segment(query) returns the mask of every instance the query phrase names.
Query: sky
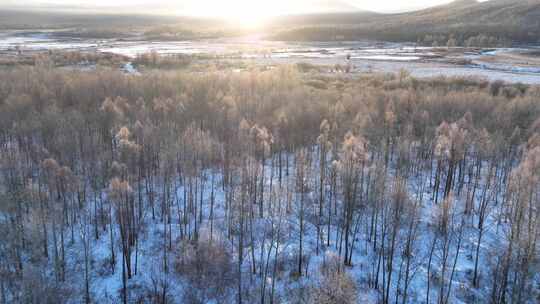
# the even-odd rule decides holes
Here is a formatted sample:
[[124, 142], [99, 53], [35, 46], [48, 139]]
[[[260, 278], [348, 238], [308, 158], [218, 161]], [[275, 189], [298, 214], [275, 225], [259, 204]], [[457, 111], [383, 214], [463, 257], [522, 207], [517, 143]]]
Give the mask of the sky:
[[418, 9], [452, 2], [452, 0], [0, 0], [0, 4], [5, 6], [55, 8], [82, 10], [97, 10], [102, 9], [109, 10], [120, 9], [124, 10], [158, 12], [162, 11], [179, 15], [222, 17], [249, 16], [255, 18], [278, 15], [326, 12], [336, 12], [360, 10], [366, 10], [380, 12], [397, 12]]

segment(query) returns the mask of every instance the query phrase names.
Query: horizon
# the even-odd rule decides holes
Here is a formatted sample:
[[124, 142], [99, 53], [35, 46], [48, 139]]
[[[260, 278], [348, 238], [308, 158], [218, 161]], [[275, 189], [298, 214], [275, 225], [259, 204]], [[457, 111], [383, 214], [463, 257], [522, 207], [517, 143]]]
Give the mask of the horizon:
[[[159, 0], [155, 1], [147, 0], [79, 0], [76, 4], [69, 0], [4, 0], [0, 4], [0, 8], [31, 12], [74, 13], [82, 14], [86, 13], [99, 14], [131, 14], [154, 15], [168, 15], [190, 17], [237, 19], [248, 17], [255, 20], [281, 16], [313, 14], [359, 12], [390, 13], [408, 12], [443, 5], [462, 0], [382, 0], [375, 2], [367, 0], [295, 0], [291, 1], [283, 0], [266, 1], [232, 0], [226, 2], [217, 0]], [[470, 0], [478, 2], [485, 2], [491, 0]]]

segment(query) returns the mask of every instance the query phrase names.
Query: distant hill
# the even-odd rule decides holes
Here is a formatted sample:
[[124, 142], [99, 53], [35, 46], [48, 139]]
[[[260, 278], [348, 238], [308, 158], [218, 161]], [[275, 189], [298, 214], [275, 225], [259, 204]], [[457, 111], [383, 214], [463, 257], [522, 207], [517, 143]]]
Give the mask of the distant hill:
[[[411, 12], [387, 14], [364, 11], [283, 16], [270, 20], [264, 29], [273, 39], [282, 40], [324, 41], [335, 40], [357, 40], [368, 39], [390, 41], [407, 41], [418, 42], [423, 45], [444, 45], [483, 46], [489, 47], [540, 43], [540, 0], [492, 0], [485, 2], [478, 2], [474, 0], [457, 0], [448, 4]], [[121, 37], [130, 32], [144, 32], [157, 39], [176, 39], [190, 33], [189, 37], [221, 36], [242, 35], [250, 31], [245, 29], [237, 28], [223, 20], [202, 18], [143, 14], [115, 14], [50, 11], [46, 9], [4, 9], [0, 2], [0, 29], [22, 29], [77, 28], [79, 35], [102, 37]]]
[[157, 24], [164, 24], [178, 22], [178, 18], [174, 17], [169, 17], [145, 15], [140, 14], [138, 15], [101, 14], [95, 13], [72, 13], [49, 11], [29, 11], [18, 9], [0, 9], [0, 29], [58, 29], [78, 27], [97, 29], [108, 29], [106, 30], [133, 28]]
[[68, 12], [12, 9], [4, 10], [0, 9], [0, 30], [18, 30], [29, 31], [56, 30], [53, 34], [59, 37], [70, 37], [104, 39], [117, 38], [141, 38], [143, 33], [147, 39], [164, 40], [179, 40], [205, 38], [213, 38], [230, 36], [242, 34], [225, 25], [224, 21], [215, 19], [165, 15], [137, 14], [115, 14]]
[[300, 24], [301, 17], [282, 18], [273, 23], [272, 29], [278, 32], [275, 38], [287, 40], [342, 40], [373, 39], [399, 41], [417, 41], [427, 44], [455, 43], [464, 45], [468, 43], [477, 44], [535, 43], [540, 41], [540, 0], [493, 0], [485, 2], [478, 2], [474, 0], [457, 0], [452, 3], [412, 12], [392, 14], [379, 14], [366, 12], [312, 16], [305, 18], [306, 23]]

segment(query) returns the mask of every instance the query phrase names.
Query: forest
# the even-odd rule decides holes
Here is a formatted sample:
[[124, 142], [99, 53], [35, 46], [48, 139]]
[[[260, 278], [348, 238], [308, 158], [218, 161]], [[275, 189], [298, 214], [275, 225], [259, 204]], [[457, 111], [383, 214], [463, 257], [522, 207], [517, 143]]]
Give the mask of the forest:
[[245, 71], [150, 71], [137, 76], [109, 70], [77, 71], [40, 65], [0, 69], [0, 303], [310, 303], [333, 304], [362, 303], [536, 303], [540, 302], [540, 87], [471, 78], [412, 78], [406, 71], [397, 74], [331, 75], [302, 71], [293, 65], [268, 69], [256, 66]]

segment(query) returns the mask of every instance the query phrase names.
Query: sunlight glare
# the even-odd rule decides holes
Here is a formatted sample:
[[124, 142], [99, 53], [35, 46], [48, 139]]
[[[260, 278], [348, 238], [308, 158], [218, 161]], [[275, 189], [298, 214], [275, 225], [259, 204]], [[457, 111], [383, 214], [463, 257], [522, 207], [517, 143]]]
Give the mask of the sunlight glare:
[[[189, 14], [192, 15], [206, 17], [214, 17], [223, 18], [232, 23], [248, 28], [255, 28], [261, 26], [265, 20], [280, 13], [276, 7], [269, 6], [260, 1], [242, 0], [214, 1], [216, 0], [201, 0], [199, 4], [194, 7]], [[178, 13], [186, 13], [185, 11]]]

